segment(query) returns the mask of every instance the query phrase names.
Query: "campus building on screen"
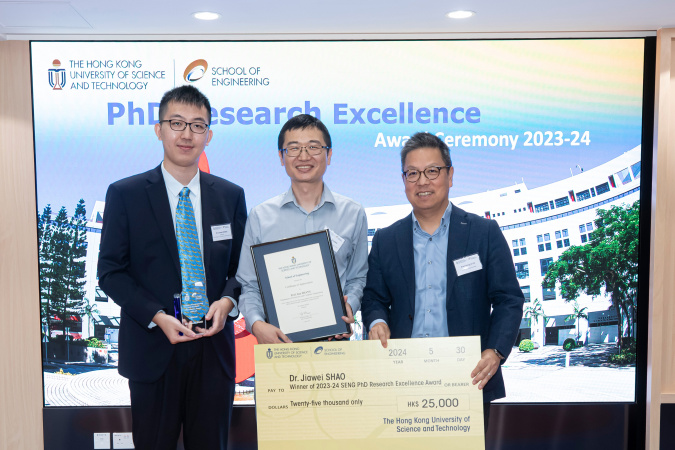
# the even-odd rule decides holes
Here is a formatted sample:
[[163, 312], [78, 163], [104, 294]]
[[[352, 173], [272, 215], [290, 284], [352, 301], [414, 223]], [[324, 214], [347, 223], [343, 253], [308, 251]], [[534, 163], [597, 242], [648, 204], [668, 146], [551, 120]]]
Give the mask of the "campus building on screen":
[[[495, 190], [450, 199], [453, 204], [469, 212], [497, 221], [510, 245], [515, 270], [525, 297], [525, 308], [536, 302], [540, 303], [546, 318], [535, 320], [523, 317], [518, 340], [528, 338], [541, 345], [562, 345], [565, 339], [579, 337], [585, 343], [615, 343], [617, 339], [617, 315], [608, 297], [601, 295], [594, 298], [583, 293], [577, 300], [580, 308], [586, 307], [588, 318], [566, 320], [573, 312], [573, 303], [562, 298], [558, 284], [555, 288], [542, 288], [542, 281], [549, 264], [554, 261], [571, 246], [586, 244], [595, 227], [596, 211], [614, 206], [631, 205], [640, 198], [640, 175], [641, 171], [640, 150], [639, 146], [620, 156], [592, 169], [585, 170], [579, 166], [570, 168], [570, 177], [544, 186], [528, 189], [525, 182]], [[99, 339], [116, 341], [116, 331], [119, 326], [119, 308], [98, 286], [96, 271], [104, 202], [96, 201], [87, 228], [88, 251], [86, 265], [86, 298], [95, 299], [98, 313], [93, 315], [94, 327], [90, 327], [86, 316], [82, 317], [81, 337], [88, 338], [90, 328]], [[367, 208], [369, 245], [377, 229], [387, 226], [411, 213], [411, 205], [406, 205]]]

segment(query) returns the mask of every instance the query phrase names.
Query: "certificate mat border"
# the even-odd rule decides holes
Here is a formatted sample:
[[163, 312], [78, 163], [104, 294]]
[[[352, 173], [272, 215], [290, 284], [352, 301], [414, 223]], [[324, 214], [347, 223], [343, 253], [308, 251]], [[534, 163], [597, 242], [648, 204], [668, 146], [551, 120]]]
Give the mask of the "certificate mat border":
[[[253, 245], [250, 248], [267, 322], [279, 328], [279, 322], [272, 294], [267, 268], [264, 262], [265, 255], [313, 244], [319, 244], [322, 255], [324, 270], [326, 274], [333, 311], [336, 319], [336, 324], [331, 326], [317, 328], [286, 334], [288, 338], [295, 342], [310, 341], [351, 332], [351, 328], [340, 318], [347, 315], [337, 266], [328, 229], [316, 232], [285, 239]], [[328, 276], [333, 273], [334, 277]]]

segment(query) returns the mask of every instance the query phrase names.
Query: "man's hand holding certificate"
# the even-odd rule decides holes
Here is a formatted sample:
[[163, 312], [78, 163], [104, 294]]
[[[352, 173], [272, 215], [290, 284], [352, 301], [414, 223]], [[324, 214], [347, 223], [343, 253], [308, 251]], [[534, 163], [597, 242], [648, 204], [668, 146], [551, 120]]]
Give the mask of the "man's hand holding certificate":
[[470, 374], [481, 358], [479, 337], [456, 338], [405, 339], [389, 340], [387, 349], [376, 341], [329, 342], [271, 345], [258, 345], [255, 350], [256, 368], [258, 439], [259, 448], [318, 449], [343, 448], [347, 445], [367, 444], [369, 449], [447, 448], [451, 441], [453, 449], [484, 449], [482, 392], [473, 385]]

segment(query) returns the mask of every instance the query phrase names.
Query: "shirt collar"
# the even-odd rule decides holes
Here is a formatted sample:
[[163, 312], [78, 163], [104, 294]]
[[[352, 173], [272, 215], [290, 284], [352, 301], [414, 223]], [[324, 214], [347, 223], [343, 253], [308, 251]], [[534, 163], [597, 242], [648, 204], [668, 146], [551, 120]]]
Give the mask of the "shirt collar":
[[[321, 197], [319, 203], [315, 208], [315, 210], [321, 208], [325, 202], [335, 204], [335, 200], [333, 195], [328, 186], [324, 183]], [[300, 208], [295, 197], [291, 186], [283, 196], [282, 202], [282, 206], [291, 203], [295, 204], [296, 207]]]
[[[166, 169], [162, 161], [161, 168], [164, 180], [167, 190], [171, 196], [178, 197], [181, 191], [185, 186], [173, 177]], [[200, 196], [200, 171], [198, 170], [196, 174], [187, 186], [191, 192], [196, 196]]]
[[[442, 230], [444, 225], [449, 224], [450, 217], [452, 210], [452, 204], [453, 203], [449, 202], [448, 206], [447, 206], [438, 228], [435, 233], [436, 233], [440, 230]], [[413, 230], [417, 229], [422, 230], [422, 229], [413, 211], [412, 213], [413, 225]]]

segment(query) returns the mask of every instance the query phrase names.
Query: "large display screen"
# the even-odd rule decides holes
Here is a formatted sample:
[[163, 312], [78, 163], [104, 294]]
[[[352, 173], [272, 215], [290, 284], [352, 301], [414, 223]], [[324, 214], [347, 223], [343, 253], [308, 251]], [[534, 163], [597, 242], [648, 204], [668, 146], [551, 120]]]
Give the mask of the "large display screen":
[[[97, 286], [96, 267], [106, 189], [113, 181], [154, 168], [162, 161], [162, 147], [154, 132], [161, 94], [177, 85], [193, 84], [210, 97], [213, 138], [199, 167], [244, 187], [249, 208], [288, 189], [290, 182], [278, 159], [277, 136], [286, 119], [301, 112], [318, 116], [332, 134], [333, 155], [324, 180], [331, 190], [355, 199], [366, 207], [370, 240], [375, 231], [410, 213], [401, 176], [400, 150], [407, 137], [420, 130], [435, 133], [448, 144], [455, 169], [450, 198], [455, 206], [498, 222], [512, 250], [514, 264], [526, 301], [518, 341], [503, 368], [508, 402], [634, 402], [636, 389], [637, 281], [642, 138], [644, 39], [600, 39], [590, 40], [264, 42], [32, 42], [32, 62], [45, 406], [129, 405], [127, 383], [116, 372], [120, 308]], [[252, 404], [255, 390], [252, 344], [241, 317], [236, 323], [237, 359], [237, 404]], [[364, 336], [358, 322], [354, 339]]]

